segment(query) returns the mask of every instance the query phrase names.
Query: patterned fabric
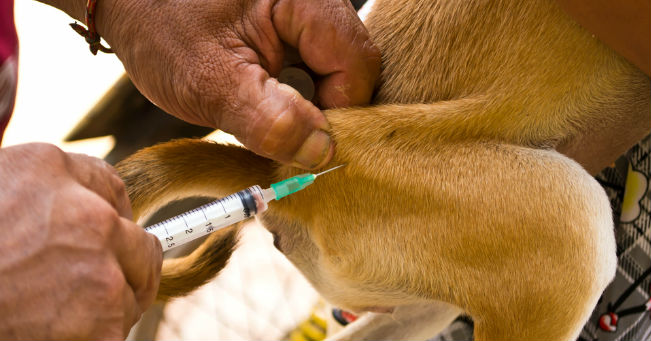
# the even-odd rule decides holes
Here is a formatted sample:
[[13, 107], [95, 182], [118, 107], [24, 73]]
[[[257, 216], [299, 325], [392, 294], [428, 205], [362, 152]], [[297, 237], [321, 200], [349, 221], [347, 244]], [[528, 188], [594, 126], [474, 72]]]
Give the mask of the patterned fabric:
[[300, 324], [293, 330], [289, 334], [288, 341], [321, 341], [326, 338], [327, 328], [327, 321], [315, 312], [309, 316], [309, 318]]
[[616, 225], [618, 267], [616, 277], [602, 296], [588, 323], [581, 334], [579, 340], [651, 340], [651, 295], [651, 192], [649, 188], [649, 177], [651, 173], [651, 165], [649, 157], [651, 138], [648, 136], [610, 167], [604, 170], [597, 177], [609, 196]]
[[[647, 136], [611, 166], [603, 170], [596, 178], [604, 188], [610, 200], [615, 224], [618, 264], [616, 277], [603, 294], [592, 315], [580, 335], [579, 340], [587, 341], [651, 340], [651, 190], [648, 185], [651, 174], [651, 161], [649, 156], [651, 149], [651, 137]], [[432, 340], [442, 341], [455, 340], [472, 340], [473, 322], [466, 317], [461, 317], [443, 332]]]
[[16, 91], [17, 75], [17, 66], [18, 40], [14, 23], [13, 8], [13, 0], [0, 0], [0, 141], [1, 143], [4, 131], [9, 121], [14, 104]]

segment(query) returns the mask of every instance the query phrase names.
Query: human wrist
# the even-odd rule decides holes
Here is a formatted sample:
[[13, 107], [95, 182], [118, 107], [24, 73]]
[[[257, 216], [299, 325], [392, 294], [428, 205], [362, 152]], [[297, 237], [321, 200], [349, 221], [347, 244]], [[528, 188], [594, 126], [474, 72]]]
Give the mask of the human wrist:
[[[104, 37], [104, 33], [109, 31], [108, 27], [112, 27], [110, 18], [115, 17], [113, 0], [94, 0], [92, 4], [87, 0], [36, 0], [56, 8], [64, 12], [74, 19], [88, 26], [86, 29], [81, 25], [75, 22], [70, 24], [75, 31], [85, 38], [87, 42], [91, 45], [91, 51], [94, 55], [98, 49], [105, 52], [112, 52], [110, 49], [103, 46], [96, 46], [101, 44], [101, 38]], [[99, 28], [98, 22], [101, 23], [101, 28]], [[89, 12], [93, 14], [88, 16]]]
[[114, 0], [96, 0], [97, 2], [95, 10], [95, 25], [97, 33], [112, 47], [115, 45], [119, 45], [119, 37], [124, 36], [127, 26], [128, 20], [120, 20], [129, 13], [129, 6], [140, 2], [137, 0], [128, 1]]
[[[115, 38], [124, 34], [128, 21], [118, 20], [140, 3], [140, 1], [95, 0], [96, 4], [93, 13], [92, 23], [95, 27], [95, 32], [111, 46], [120, 39]], [[74, 19], [88, 26], [90, 26], [86, 16], [89, 4], [87, 0], [36, 0], [56, 8], [64, 12]], [[78, 28], [72, 27], [79, 33], [84, 35]], [[87, 30], [82, 28], [82, 32]]]

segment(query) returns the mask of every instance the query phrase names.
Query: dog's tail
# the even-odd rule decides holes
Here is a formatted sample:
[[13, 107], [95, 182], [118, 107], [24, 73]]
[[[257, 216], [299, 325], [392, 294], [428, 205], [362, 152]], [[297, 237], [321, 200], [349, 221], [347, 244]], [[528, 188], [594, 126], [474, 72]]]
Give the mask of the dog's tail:
[[[245, 149], [231, 145], [223, 145], [199, 140], [183, 139], [161, 144], [141, 150], [120, 163], [116, 167], [120, 175], [125, 182], [130, 199], [135, 221], [171, 201], [192, 196], [222, 197], [256, 184], [264, 186], [270, 185], [274, 162], [256, 155]], [[182, 258], [167, 260], [163, 263], [158, 299], [165, 299], [185, 295], [214, 277], [226, 264], [236, 246], [238, 226], [235, 225], [215, 232], [206, 239], [202, 245], [189, 255]]]

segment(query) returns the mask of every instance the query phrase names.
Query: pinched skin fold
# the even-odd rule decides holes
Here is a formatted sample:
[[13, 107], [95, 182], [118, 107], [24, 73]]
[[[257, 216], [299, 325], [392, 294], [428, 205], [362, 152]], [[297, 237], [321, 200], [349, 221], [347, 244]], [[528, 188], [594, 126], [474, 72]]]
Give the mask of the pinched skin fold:
[[[359, 311], [445, 304], [458, 309], [443, 309], [428, 318], [434, 327], [464, 310], [474, 318], [476, 339], [575, 339], [607, 284], [615, 275], [616, 259], [611, 209], [603, 189], [580, 164], [557, 152], [556, 147], [571, 156], [597, 131], [622, 128], [636, 118], [641, 123], [629, 133], [631, 145], [646, 130], [650, 119], [649, 78], [596, 40], [564, 14], [553, 1], [433, 1], [377, 0], [366, 24], [383, 54], [382, 82], [372, 106], [325, 111], [337, 147], [335, 157], [324, 169], [346, 163], [345, 167], [319, 179], [307, 189], [272, 203], [259, 221], [276, 236], [277, 245], [326, 299], [343, 308]], [[222, 196], [256, 184], [265, 186], [305, 171], [272, 162], [241, 148], [196, 140], [177, 140], [140, 151], [117, 167], [126, 181], [136, 216], [172, 199], [192, 195]], [[236, 244], [236, 227], [211, 237], [189, 257], [164, 263], [160, 297], [166, 298], [187, 294], [219, 272]], [[593, 172], [602, 161], [576, 159]]]

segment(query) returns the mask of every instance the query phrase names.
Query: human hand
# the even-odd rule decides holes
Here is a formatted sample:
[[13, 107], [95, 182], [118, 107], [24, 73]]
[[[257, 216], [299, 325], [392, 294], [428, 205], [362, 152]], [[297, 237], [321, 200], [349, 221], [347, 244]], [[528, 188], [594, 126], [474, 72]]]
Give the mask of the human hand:
[[573, 19], [607, 45], [636, 66], [648, 76], [651, 76], [651, 1], [616, 1], [600, 0], [596, 1], [590, 0], [556, 0], [559, 4]]
[[234, 135], [247, 147], [260, 155], [305, 168], [316, 168], [325, 164], [334, 152], [328, 132], [329, 126], [321, 111], [291, 88], [278, 82], [275, 78], [281, 70], [284, 56], [284, 43], [297, 48], [302, 59], [311, 70], [323, 77], [317, 81], [316, 101], [325, 108], [369, 103], [380, 66], [379, 52], [369, 39], [368, 33], [348, 0], [198, 0], [194, 1], [172, 0], [100, 0], [97, 9], [97, 28], [123, 63], [131, 79], [141, 92], [164, 110], [191, 123], [218, 128]]
[[78, 154], [67, 154], [53, 146], [44, 144], [30, 144], [0, 149], [0, 232], [0, 339], [123, 339], [144, 310], [152, 303], [157, 292], [162, 261], [162, 251], [158, 240], [130, 221], [131, 215], [130, 203], [121, 180], [113, 169], [101, 160]]

